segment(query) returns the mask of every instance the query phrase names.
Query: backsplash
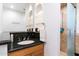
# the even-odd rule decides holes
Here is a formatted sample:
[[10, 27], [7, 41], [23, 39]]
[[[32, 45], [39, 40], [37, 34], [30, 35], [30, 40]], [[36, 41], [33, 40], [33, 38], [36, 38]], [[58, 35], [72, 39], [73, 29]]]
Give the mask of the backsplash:
[[[13, 41], [13, 44], [17, 44], [17, 42], [24, 41], [25, 40], [30, 40], [39, 41], [40, 39], [40, 33], [38, 32], [11, 32], [10, 35], [11, 41]], [[12, 34], [13, 38], [12, 40], [11, 36]], [[28, 39], [28, 38], [29, 38], [30, 39]]]

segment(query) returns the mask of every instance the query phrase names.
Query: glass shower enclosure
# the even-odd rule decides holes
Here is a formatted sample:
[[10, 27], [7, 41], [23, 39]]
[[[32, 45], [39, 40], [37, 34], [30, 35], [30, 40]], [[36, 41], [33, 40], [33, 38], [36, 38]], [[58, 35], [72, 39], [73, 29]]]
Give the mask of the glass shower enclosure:
[[67, 55], [70, 56], [74, 56], [75, 54], [75, 39], [76, 35], [75, 37], [76, 33], [76, 6], [75, 5], [77, 4], [72, 3], [68, 3], [67, 6]]

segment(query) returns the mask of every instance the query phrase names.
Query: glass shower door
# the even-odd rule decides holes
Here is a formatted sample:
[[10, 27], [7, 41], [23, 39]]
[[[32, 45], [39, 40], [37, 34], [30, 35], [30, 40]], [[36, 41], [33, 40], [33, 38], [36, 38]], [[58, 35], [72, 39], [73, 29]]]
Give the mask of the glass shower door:
[[74, 44], [75, 40], [75, 36], [76, 32], [75, 34], [76, 30], [76, 26], [75, 28], [76, 22], [76, 21], [75, 9], [77, 9], [73, 6], [75, 5], [71, 3], [68, 3], [67, 6], [67, 55], [70, 56], [74, 56], [75, 50], [75, 45], [74, 47], [75, 43]]

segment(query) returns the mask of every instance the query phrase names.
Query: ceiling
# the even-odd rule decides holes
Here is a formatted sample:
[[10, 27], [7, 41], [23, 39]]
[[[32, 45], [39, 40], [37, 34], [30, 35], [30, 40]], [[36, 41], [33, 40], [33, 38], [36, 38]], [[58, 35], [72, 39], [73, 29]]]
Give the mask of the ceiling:
[[[26, 11], [29, 7], [29, 3], [4, 3], [3, 6], [5, 8], [13, 9], [13, 10], [21, 12], [25, 12], [25, 9]], [[14, 8], [11, 8], [12, 5]]]

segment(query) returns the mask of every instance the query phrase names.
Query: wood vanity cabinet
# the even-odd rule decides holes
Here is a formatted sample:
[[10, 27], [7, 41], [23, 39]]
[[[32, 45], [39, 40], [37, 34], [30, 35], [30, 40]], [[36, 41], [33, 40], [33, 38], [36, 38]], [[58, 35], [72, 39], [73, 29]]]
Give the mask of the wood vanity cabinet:
[[9, 56], [43, 56], [44, 54], [44, 44], [39, 44], [41, 45], [37, 45], [29, 48], [25, 48], [20, 50], [18, 50], [8, 53]]

